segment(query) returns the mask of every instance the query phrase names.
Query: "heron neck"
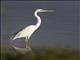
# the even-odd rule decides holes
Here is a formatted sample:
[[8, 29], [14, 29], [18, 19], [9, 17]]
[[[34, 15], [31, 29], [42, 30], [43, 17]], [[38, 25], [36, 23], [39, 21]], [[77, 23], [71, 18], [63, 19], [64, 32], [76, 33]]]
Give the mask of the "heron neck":
[[37, 28], [39, 27], [41, 23], [41, 19], [38, 15], [37, 12], [38, 14], [37, 10], [34, 14], [37, 19], [36, 29]]

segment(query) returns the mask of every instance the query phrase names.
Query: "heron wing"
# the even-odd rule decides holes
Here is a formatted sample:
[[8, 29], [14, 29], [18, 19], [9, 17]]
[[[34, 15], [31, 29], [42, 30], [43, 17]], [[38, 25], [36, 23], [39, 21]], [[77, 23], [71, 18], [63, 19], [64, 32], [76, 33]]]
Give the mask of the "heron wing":
[[21, 31], [21, 33], [20, 37], [24, 37], [28, 36], [28, 38], [32, 35], [35, 30], [35, 26], [33, 25], [29, 25], [31, 26], [28, 26]]
[[35, 30], [33, 25], [29, 25], [31, 26], [28, 26], [21, 31], [21, 30], [17, 32], [14, 38], [14, 39], [24, 37], [28, 36], [29, 38]]

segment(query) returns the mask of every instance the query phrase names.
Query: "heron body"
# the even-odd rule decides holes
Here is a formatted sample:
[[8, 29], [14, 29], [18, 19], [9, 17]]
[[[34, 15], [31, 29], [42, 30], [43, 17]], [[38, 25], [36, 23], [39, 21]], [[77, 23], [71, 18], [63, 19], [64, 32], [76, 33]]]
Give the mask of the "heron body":
[[26, 38], [25, 43], [26, 41], [26, 49], [28, 46], [28, 41], [31, 36], [39, 27], [41, 23], [41, 19], [38, 15], [39, 12], [52, 12], [52, 10], [48, 10], [38, 9], [34, 12], [34, 15], [37, 19], [37, 24], [33, 25], [30, 25], [24, 28], [22, 31], [18, 32], [12, 40], [14, 40], [18, 38]]
[[[29, 39], [31, 35], [32, 35], [35, 30], [36, 30], [34, 25], [31, 25], [27, 27], [21, 31], [17, 33], [17, 35], [12, 39], [14, 40], [18, 38], [22, 38], [25, 37]], [[23, 31], [24, 31], [24, 32], [23, 33]]]

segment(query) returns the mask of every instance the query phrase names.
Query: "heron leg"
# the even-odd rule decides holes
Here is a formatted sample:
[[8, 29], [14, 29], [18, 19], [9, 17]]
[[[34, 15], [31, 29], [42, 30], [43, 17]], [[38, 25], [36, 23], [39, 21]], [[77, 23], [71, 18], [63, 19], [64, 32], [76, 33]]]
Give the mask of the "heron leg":
[[26, 42], [26, 48], [28, 51], [32, 51], [32, 50], [29, 45], [28, 41], [29, 39], [27, 35], [25, 42]]
[[29, 41], [28, 35], [25, 40], [26, 46], [27, 49], [29, 46], [28, 39]]

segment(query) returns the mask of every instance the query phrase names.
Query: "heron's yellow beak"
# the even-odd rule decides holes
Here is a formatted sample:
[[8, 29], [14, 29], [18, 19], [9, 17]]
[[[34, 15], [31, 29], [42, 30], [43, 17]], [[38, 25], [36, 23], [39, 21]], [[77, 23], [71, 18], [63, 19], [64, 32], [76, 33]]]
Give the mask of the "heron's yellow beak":
[[54, 12], [54, 10], [44, 10], [41, 12]]

